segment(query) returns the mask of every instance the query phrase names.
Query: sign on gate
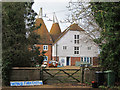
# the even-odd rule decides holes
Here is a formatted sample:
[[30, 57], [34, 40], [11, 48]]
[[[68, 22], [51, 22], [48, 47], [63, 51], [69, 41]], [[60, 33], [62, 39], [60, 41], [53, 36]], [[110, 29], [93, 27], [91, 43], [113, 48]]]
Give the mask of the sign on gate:
[[41, 81], [11, 81], [10, 84], [10, 86], [28, 86], [39, 85], [43, 85], [43, 82]]

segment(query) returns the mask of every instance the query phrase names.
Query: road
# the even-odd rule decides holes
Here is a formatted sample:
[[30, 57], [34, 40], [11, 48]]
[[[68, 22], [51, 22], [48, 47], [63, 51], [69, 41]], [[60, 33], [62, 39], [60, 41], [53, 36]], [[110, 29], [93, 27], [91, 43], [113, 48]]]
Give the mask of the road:
[[37, 86], [23, 87], [3, 87], [3, 89], [1, 90], [100, 90], [97, 88], [93, 88], [89, 86], [63, 86], [65, 87], [61, 86], [49, 85], [40, 85], [42, 86]]

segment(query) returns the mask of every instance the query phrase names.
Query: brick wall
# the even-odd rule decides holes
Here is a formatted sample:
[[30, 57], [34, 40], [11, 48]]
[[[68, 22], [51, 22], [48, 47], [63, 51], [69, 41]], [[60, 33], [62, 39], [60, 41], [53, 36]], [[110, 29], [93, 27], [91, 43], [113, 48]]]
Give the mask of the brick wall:
[[80, 61], [80, 57], [71, 57], [71, 66], [75, 66], [75, 62], [78, 61]]
[[[52, 61], [52, 46], [50, 45], [48, 45], [48, 49], [45, 54], [47, 57], [48, 55], [48, 63], [51, 59]], [[40, 47], [40, 49], [39, 49], [42, 53], [43, 49], [43, 45], [36, 44], [38, 45], [35, 46]]]
[[[71, 66], [75, 66], [75, 62], [77, 61], [81, 61], [81, 58], [79, 57], [71, 57]], [[93, 57], [93, 64], [94, 66], [99, 65], [99, 61], [98, 57]], [[52, 57], [52, 60], [56, 60], [56, 57]], [[59, 57], [57, 57], [57, 61], [59, 62]]]

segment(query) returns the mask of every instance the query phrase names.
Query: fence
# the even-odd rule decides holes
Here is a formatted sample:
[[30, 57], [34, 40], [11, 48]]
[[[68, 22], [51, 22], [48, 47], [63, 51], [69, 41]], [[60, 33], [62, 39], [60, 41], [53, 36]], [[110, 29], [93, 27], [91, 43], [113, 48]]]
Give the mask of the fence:
[[26, 67], [15, 67], [11, 70], [11, 74], [10, 79], [12, 81], [27, 81], [36, 80], [40, 80], [40, 68], [36, 68]]
[[[82, 82], [82, 71], [81, 69], [59, 69], [55, 68], [51, 69], [52, 68], [47, 69], [33, 68], [13, 68], [11, 72], [11, 76], [10, 79], [12, 81], [23, 81], [38, 80], [43, 80], [43, 82], [47, 84], [62, 83], [77, 83]], [[89, 82], [89, 83], [93, 80], [95, 79], [95, 73], [96, 69], [98, 72], [99, 68], [90, 68], [92, 69], [87, 68], [89, 69], [84, 69], [84, 80], [83, 82]]]

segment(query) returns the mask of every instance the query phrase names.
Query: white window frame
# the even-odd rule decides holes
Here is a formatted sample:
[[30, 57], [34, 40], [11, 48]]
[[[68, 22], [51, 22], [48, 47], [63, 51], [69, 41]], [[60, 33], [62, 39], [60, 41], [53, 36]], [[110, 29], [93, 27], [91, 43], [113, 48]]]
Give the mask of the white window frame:
[[80, 42], [79, 43], [80, 35], [74, 35], [74, 44], [79, 44]]
[[81, 62], [83, 62], [84, 57], [81, 57]]
[[[80, 53], [80, 47], [78, 46], [74, 46], [74, 50], [73, 50], [75, 55], [79, 55]], [[75, 49], [76, 47], [76, 51]], [[79, 48], [79, 49], [78, 50], [78, 48]], [[76, 52], [76, 53], [75, 54], [75, 52]]]
[[90, 57], [87, 57], [87, 58], [86, 62], [90, 63]]
[[67, 50], [67, 46], [63, 46], [62, 48], [63, 50]]
[[[44, 51], [48, 51], [48, 45], [43, 45], [43, 49]], [[45, 47], [45, 48], [44, 49], [44, 47]]]
[[44, 61], [48, 61], [48, 56], [44, 56]]
[[87, 57], [84, 57], [84, 62], [87, 62]]
[[[81, 59], [82, 62], [86, 62], [90, 63], [92, 58], [93, 57], [80, 57], [84, 59], [83, 60]], [[86, 59], [85, 60], [85, 58], [86, 58]]]
[[91, 50], [91, 46], [86, 49]]

